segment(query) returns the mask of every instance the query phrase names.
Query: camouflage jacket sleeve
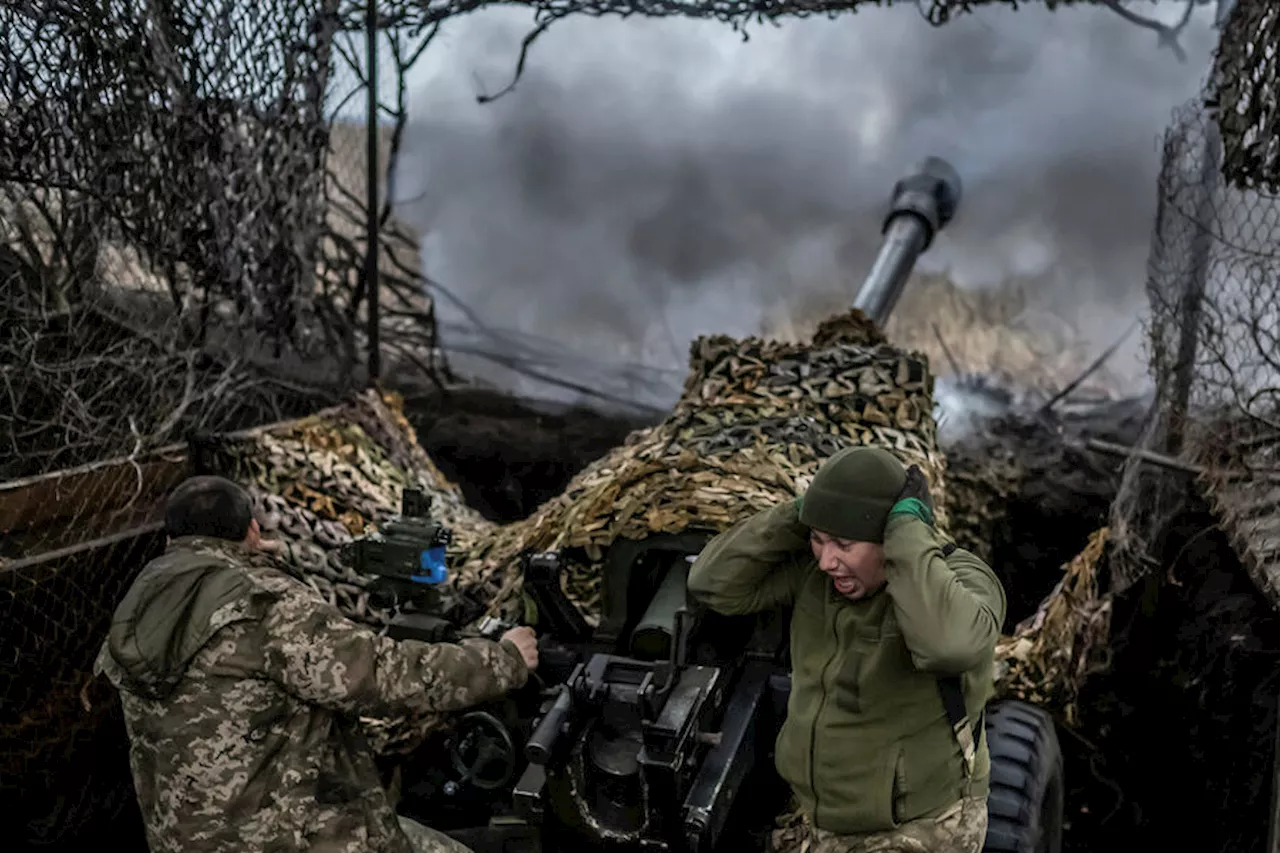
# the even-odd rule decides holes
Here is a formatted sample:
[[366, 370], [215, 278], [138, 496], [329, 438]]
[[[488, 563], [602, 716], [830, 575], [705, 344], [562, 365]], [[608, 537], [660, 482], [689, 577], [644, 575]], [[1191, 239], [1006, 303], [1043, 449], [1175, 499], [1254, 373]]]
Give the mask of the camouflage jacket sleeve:
[[338, 610], [293, 581], [273, 585], [274, 601], [261, 625], [261, 654], [265, 675], [302, 700], [346, 714], [385, 719], [403, 714], [418, 715], [458, 710], [495, 699], [524, 684], [530, 673], [514, 644], [469, 638], [457, 644], [391, 640], [343, 616]]
[[743, 614], [792, 605], [802, 577], [803, 567], [797, 556], [808, 549], [808, 529], [799, 522], [797, 506], [793, 500], [756, 514], [714, 538], [700, 554], [690, 571], [688, 587], [692, 595], [715, 611], [730, 615]]
[[993, 654], [1005, 616], [1006, 600], [1002, 586], [993, 572], [979, 557], [959, 548], [945, 558], [942, 549], [947, 541], [929, 524], [911, 515], [894, 515], [886, 526], [884, 549], [888, 589], [904, 639], [917, 669], [940, 674], [960, 674], [976, 667]]

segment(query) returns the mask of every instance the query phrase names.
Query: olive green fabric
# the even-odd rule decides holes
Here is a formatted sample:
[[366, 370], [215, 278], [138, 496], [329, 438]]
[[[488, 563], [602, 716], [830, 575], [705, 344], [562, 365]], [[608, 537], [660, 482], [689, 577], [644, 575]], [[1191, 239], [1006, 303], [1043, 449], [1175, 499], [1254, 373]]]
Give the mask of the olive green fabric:
[[126, 688], [149, 699], [161, 699], [168, 695], [182, 678], [191, 660], [227, 622], [216, 616], [223, 605], [246, 597], [249, 583], [223, 560], [210, 556], [192, 556], [202, 542], [215, 541], [223, 548], [238, 549], [240, 544], [194, 536], [174, 538], [164, 554], [147, 565], [116, 608], [108, 634], [107, 647], [124, 675]]
[[843, 539], [882, 543], [888, 515], [899, 497], [906, 480], [905, 468], [894, 455], [880, 448], [860, 446], [842, 449], [823, 463], [801, 500], [800, 519], [806, 526]]
[[720, 613], [739, 614], [791, 606], [792, 685], [786, 721], [777, 740], [777, 766], [816, 828], [841, 835], [883, 831], [916, 819], [938, 816], [966, 795], [985, 796], [989, 788], [989, 755], [984, 737], [980, 744], [971, 787], [967, 787], [961, 751], [947, 718], [936, 684], [939, 675], [960, 675], [969, 718], [974, 721], [993, 693], [994, 649], [1005, 614], [1005, 593], [992, 571], [972, 553], [959, 549], [944, 557], [941, 549], [948, 542], [926, 523], [910, 514], [895, 515], [887, 524], [884, 544], [887, 585], [855, 603], [836, 593], [830, 579], [817, 568], [797, 506], [791, 501], [753, 516], [712, 540], [690, 570], [689, 589], [696, 598]]

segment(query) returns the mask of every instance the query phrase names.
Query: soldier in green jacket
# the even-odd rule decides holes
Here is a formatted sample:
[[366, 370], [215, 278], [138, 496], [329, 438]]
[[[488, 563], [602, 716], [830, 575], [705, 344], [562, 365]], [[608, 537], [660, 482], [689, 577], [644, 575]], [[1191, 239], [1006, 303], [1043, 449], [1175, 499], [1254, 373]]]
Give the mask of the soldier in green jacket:
[[761, 512], [716, 537], [699, 556], [688, 577], [691, 594], [724, 615], [791, 606], [792, 683], [787, 718], [776, 743], [776, 767], [792, 789], [803, 811], [808, 853], [980, 852], [986, 835], [990, 763], [980, 715], [994, 691], [994, 650], [1005, 615], [1005, 594], [995, 574], [978, 557], [953, 545], [935, 530], [927, 482], [916, 465], [907, 470], [891, 452], [861, 447], [845, 449], [826, 461], [803, 497]]

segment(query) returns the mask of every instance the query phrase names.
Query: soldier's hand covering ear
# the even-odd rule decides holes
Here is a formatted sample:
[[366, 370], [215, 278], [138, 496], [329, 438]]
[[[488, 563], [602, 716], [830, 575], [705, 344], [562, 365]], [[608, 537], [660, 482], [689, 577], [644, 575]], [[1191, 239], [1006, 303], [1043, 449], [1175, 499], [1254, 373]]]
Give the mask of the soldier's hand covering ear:
[[912, 515], [932, 526], [934, 522], [934, 505], [929, 490], [928, 482], [918, 465], [913, 464], [907, 469], [905, 482], [889, 515], [891, 517], [902, 514]]

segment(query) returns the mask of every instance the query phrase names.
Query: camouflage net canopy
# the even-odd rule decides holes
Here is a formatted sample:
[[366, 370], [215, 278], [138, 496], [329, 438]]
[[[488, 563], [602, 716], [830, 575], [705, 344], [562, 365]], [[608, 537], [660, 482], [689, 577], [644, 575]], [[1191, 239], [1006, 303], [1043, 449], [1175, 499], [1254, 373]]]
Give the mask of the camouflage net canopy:
[[[366, 295], [362, 279], [368, 218], [381, 217], [380, 266], [384, 311], [386, 358], [434, 369], [429, 302], [422, 297], [416, 248], [390, 210], [366, 211], [365, 128], [336, 118], [363, 85], [350, 45], [365, 36], [341, 30], [337, 0], [193, 0], [160, 4], [121, 0], [19, 0], [0, 6], [0, 322], [0, 479], [30, 476], [163, 445], [194, 429], [232, 430], [311, 412], [364, 384]], [[385, 111], [399, 122], [381, 135], [381, 164], [395, 152], [404, 111], [391, 104]]]
[[319, 591], [350, 615], [374, 625], [385, 624], [390, 613], [369, 608], [364, 590], [368, 583], [338, 562], [337, 548], [371, 524], [383, 522], [398, 510], [402, 488], [413, 485], [433, 497], [433, 514], [453, 528], [451, 584], [462, 594], [508, 616], [523, 617], [518, 570], [520, 556], [529, 550], [568, 549], [577, 558], [567, 591], [593, 620], [597, 616], [599, 569], [606, 549], [617, 540], [693, 530], [720, 531], [755, 511], [802, 492], [822, 459], [843, 447], [858, 444], [882, 445], [923, 468], [934, 486], [941, 524], [946, 524], [945, 462], [935, 446], [928, 362], [894, 349], [858, 314], [824, 324], [813, 346], [713, 337], [694, 342], [691, 374], [682, 400], [663, 424], [632, 434], [625, 445], [585, 468], [563, 493], [527, 520], [500, 527], [463, 505], [460, 490], [445, 478], [420, 448], [394, 397], [376, 398], [369, 391], [347, 406], [231, 441], [213, 440], [199, 450], [196, 468], [233, 477], [251, 487], [270, 535], [294, 545], [298, 564]]
[[1214, 72], [1219, 82], [1215, 94], [1219, 110], [1217, 119], [1223, 143], [1222, 171], [1228, 182], [1238, 190], [1256, 189], [1274, 193], [1280, 190], [1280, 7], [1271, 0], [1235, 0], [1215, 57]]

